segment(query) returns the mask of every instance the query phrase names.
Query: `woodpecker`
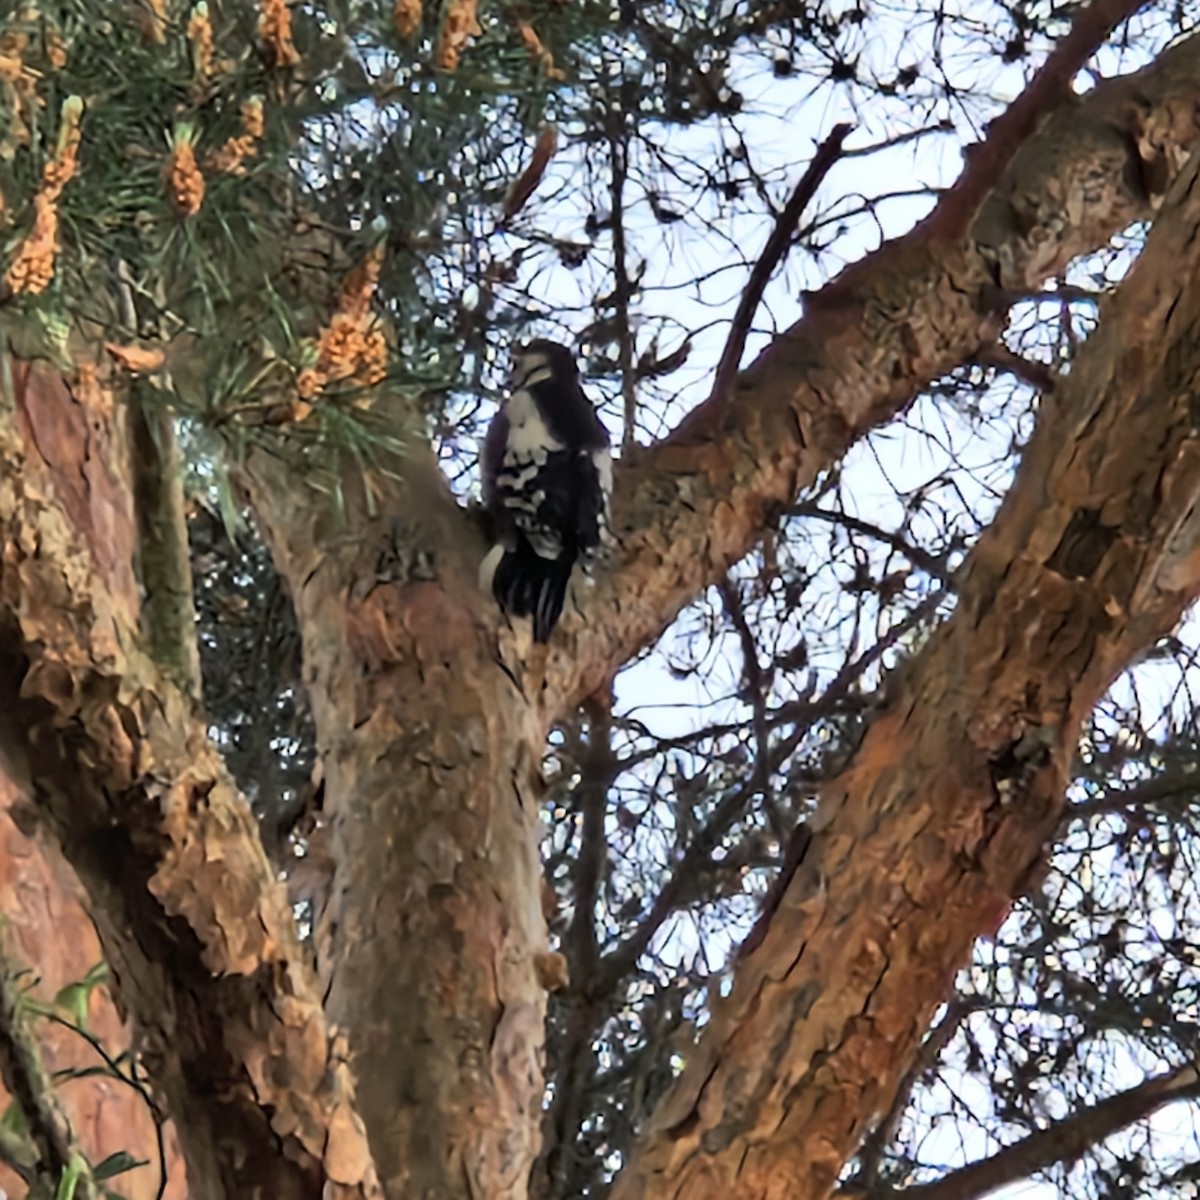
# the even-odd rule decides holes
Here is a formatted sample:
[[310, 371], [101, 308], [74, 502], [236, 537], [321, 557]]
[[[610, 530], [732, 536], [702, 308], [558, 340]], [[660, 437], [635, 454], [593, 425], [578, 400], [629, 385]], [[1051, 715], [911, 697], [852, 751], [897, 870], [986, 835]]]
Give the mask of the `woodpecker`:
[[483, 445], [481, 463], [483, 496], [493, 520], [497, 542], [481, 567], [481, 583], [490, 587], [502, 611], [514, 617], [531, 617], [535, 642], [546, 643], [561, 614], [573, 568], [577, 562], [586, 570], [609, 539], [608, 504], [613, 479], [608, 434], [582, 388], [576, 362], [569, 348], [542, 338], [516, 348], [508, 395], [490, 426]]

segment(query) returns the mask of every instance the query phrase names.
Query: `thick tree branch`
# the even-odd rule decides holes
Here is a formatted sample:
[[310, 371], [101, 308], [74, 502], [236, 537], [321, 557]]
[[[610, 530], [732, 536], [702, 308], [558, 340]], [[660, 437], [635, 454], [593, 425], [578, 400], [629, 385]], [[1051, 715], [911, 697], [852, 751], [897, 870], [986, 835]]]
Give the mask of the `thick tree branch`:
[[965, 235], [978, 209], [1045, 115], [1070, 98], [1072, 80], [1120, 23], [1138, 12], [1146, 0], [1094, 0], [1076, 16], [1068, 34], [1060, 41], [1024, 92], [1005, 112], [990, 124], [985, 141], [970, 149], [968, 168], [938, 206], [928, 225], [936, 238], [955, 239]]
[[1140, 257], [1040, 423], [998, 517], [966, 561], [958, 608], [911, 664], [895, 699], [873, 725], [845, 772], [826, 789], [813, 824], [814, 837], [760, 945], [740, 965], [729, 1001], [715, 1003], [713, 1019], [614, 1189], [614, 1200], [717, 1196], [823, 1200], [868, 1123], [889, 1106], [935, 1008], [979, 931], [1018, 890], [1058, 825], [1079, 731], [1115, 675], [1172, 628], [1200, 590], [1200, 447], [1191, 400], [1200, 362], [1200, 165], [1197, 153], [1173, 184]]
[[[1158, 199], [1146, 191], [1139, 138], [1132, 113], [1170, 160], [1189, 154], [1200, 132], [1200, 37], [1193, 36], [1163, 53], [1155, 63], [1135, 75], [1115, 79], [1047, 110], [1071, 64], [1055, 58], [1045, 87], [1040, 74], [1025, 95], [1040, 97], [1042, 124], [1021, 149], [972, 154], [961, 186], [972, 193], [976, 171], [991, 188], [968, 232], [954, 239], [930, 237], [941, 207], [922, 226], [865, 258], [809, 300], [807, 314], [740, 374], [730, 393], [704, 402], [664, 443], [626, 455], [618, 477], [614, 520], [623, 545], [613, 569], [555, 639], [541, 701], [551, 718], [587, 695], [669, 624], [679, 609], [753, 548], [767, 524], [860, 436], [896, 415], [930, 383], [995, 343], [1005, 319], [996, 295], [1035, 290], [1080, 254], [1094, 250], [1120, 229], [1151, 215]], [[998, 183], [992, 177], [998, 160], [1009, 164]]]
[[179, 1126], [193, 1191], [214, 1198], [268, 1194], [288, 1200], [314, 1200], [322, 1194], [364, 1199], [379, 1195], [345, 1064], [330, 1036], [283, 889], [263, 854], [253, 820], [185, 697], [140, 651], [140, 605], [131, 567], [136, 536], [119, 427], [93, 373], [81, 373], [73, 390], [52, 372], [2, 355], [0, 364], [0, 746], [37, 819], [57, 837], [86, 890], [121, 1000], [136, 1021], [148, 1065]]
[[1200, 1078], [1195, 1067], [1190, 1065], [1149, 1080], [1052, 1123], [985, 1159], [957, 1170], [935, 1182], [898, 1189], [876, 1189], [866, 1193], [845, 1192], [845, 1200], [980, 1200], [1004, 1187], [1026, 1179], [1051, 1166], [1075, 1160], [1117, 1132], [1150, 1116], [1174, 1101], [1200, 1099]]

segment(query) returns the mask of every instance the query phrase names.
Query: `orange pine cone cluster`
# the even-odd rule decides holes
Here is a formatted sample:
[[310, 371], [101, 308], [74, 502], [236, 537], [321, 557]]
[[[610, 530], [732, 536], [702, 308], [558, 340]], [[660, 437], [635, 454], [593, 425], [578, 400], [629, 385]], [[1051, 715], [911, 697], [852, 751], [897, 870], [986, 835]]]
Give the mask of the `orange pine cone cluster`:
[[565, 73], [556, 66], [553, 55], [545, 46], [535, 28], [526, 21], [519, 21], [518, 30], [522, 41], [535, 63], [544, 70], [547, 77], [556, 80], [565, 80]]
[[420, 27], [422, 16], [422, 5], [421, 0], [396, 0], [393, 12], [393, 23], [399, 37], [406, 40], [412, 37]]
[[255, 157], [264, 133], [265, 124], [262, 98], [254, 97], [242, 103], [240, 111], [243, 131], [241, 135], [228, 139], [224, 145], [211, 156], [211, 166], [217, 171], [224, 173], [241, 174], [245, 172], [244, 160]]
[[193, 11], [187, 26], [187, 37], [192, 49], [193, 59], [196, 75], [201, 79], [208, 78], [213, 72], [215, 39], [207, 4], [201, 1]]
[[38, 110], [46, 104], [36, 89], [42, 74], [24, 60], [31, 45], [27, 33], [8, 29], [0, 34], [0, 105], [9, 111], [9, 127], [0, 146], [0, 152], [5, 157], [10, 157], [14, 147], [32, 145], [32, 124]]
[[68, 59], [66, 43], [57, 29], [50, 28], [45, 32], [44, 43], [46, 59], [55, 70], [60, 70], [66, 66]]
[[478, 0], [450, 0], [443, 23], [436, 56], [438, 67], [450, 72], [457, 68], [464, 48], [469, 39], [483, 32], [477, 21]]
[[186, 126], [177, 131], [173, 142], [172, 153], [167, 165], [167, 183], [169, 195], [176, 210], [181, 216], [191, 216], [200, 210], [205, 194], [205, 181], [196, 159], [193, 132]]
[[337, 311], [318, 339], [316, 364], [302, 370], [297, 377], [296, 388], [301, 400], [311, 400], [333, 382], [352, 382], [367, 388], [377, 384], [387, 375], [387, 342], [371, 311], [371, 300], [378, 284], [382, 262], [382, 246], [370, 253], [346, 278], [340, 293]]
[[300, 56], [292, 40], [291, 25], [291, 13], [285, 0], [261, 0], [261, 6], [258, 27], [259, 35], [270, 52], [275, 66], [280, 67], [291, 67], [299, 63]]
[[166, 0], [147, 0], [147, 4], [142, 9], [141, 30], [144, 38], [149, 42], [159, 45], [165, 44], [169, 17]]
[[55, 158], [45, 165], [40, 188], [34, 200], [35, 219], [33, 227], [23, 240], [13, 261], [5, 273], [5, 280], [14, 293], [36, 294], [44, 291], [53, 278], [58, 250], [58, 202], [65, 185], [75, 174], [81, 135], [80, 124], [84, 105], [79, 97], [71, 96], [64, 103]]

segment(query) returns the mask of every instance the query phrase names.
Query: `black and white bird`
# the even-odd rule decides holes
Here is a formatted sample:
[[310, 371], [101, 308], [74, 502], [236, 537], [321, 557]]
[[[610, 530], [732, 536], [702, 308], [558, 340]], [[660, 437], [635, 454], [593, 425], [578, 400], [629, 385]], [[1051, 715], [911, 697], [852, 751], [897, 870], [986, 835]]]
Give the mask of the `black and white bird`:
[[535, 642], [546, 642], [561, 614], [575, 563], [586, 569], [608, 541], [608, 503], [613, 479], [608, 434], [583, 391], [575, 358], [567, 347], [541, 338], [516, 349], [509, 393], [487, 432], [481, 460], [483, 497], [492, 517], [497, 543], [481, 565], [481, 583], [490, 587], [501, 609], [512, 617], [531, 617]]

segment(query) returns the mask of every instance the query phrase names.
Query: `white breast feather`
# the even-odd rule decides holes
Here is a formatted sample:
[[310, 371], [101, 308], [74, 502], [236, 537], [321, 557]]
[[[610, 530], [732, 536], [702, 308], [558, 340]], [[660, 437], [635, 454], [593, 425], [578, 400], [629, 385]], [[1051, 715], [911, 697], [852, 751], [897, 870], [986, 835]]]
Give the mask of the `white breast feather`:
[[549, 452], [563, 449], [564, 445], [554, 437], [546, 426], [530, 393], [523, 389], [514, 393], [507, 402], [506, 411], [509, 422], [509, 429], [505, 457], [506, 464], [544, 463]]

